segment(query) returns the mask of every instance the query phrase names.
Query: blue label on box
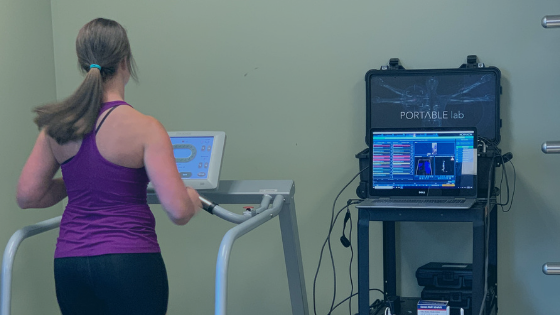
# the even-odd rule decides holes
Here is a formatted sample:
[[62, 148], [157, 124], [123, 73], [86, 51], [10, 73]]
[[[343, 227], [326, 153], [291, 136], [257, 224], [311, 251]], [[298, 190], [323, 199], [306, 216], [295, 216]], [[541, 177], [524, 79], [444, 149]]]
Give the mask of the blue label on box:
[[446, 311], [448, 302], [444, 301], [429, 301], [421, 300], [418, 302], [417, 309], [420, 310], [441, 310]]

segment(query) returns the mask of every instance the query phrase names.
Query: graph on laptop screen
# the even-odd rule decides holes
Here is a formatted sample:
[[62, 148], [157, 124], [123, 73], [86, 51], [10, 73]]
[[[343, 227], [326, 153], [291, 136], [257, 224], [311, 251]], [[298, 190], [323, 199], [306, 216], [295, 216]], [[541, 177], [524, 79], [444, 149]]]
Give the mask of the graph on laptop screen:
[[372, 176], [372, 190], [417, 189], [425, 187], [432, 189], [471, 189], [475, 186], [477, 165], [476, 136], [476, 130], [443, 130], [372, 130], [371, 164]]

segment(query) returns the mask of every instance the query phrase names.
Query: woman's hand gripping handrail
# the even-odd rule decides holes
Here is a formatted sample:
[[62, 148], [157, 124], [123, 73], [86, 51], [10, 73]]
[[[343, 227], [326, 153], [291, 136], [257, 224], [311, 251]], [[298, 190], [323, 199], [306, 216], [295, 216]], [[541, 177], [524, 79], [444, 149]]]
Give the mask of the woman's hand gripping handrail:
[[61, 216], [59, 216], [35, 224], [24, 227], [14, 233], [8, 242], [4, 252], [2, 267], [1, 286], [0, 309], [0, 315], [9, 315], [11, 307], [11, 282], [13, 266], [15, 255], [21, 243], [27, 238], [59, 227], [60, 226]]

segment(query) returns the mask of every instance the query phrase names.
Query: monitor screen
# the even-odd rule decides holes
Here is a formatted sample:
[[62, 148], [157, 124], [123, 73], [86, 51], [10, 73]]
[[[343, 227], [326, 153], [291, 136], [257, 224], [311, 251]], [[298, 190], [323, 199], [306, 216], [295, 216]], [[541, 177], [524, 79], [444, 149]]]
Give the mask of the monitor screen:
[[[214, 189], [218, 187], [225, 142], [225, 133], [220, 131], [175, 131], [173, 132], [168, 132], [173, 149], [177, 169], [185, 185], [198, 190], [205, 189]], [[153, 187], [149, 184], [149, 188]]]
[[210, 136], [191, 137], [181, 136], [170, 137], [177, 166], [177, 167], [182, 179], [204, 179], [208, 178], [208, 173], [210, 165], [210, 160], [214, 142], [214, 137]]

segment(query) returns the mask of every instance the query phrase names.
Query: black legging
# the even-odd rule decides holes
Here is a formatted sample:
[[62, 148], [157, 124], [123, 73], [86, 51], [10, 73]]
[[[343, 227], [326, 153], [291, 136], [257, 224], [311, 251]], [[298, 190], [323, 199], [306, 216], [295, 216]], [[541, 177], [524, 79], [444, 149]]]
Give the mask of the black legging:
[[141, 315], [163, 315], [167, 312], [168, 296], [168, 283], [166, 269], [160, 253], [150, 253], [148, 254], [115, 254], [86, 257], [80, 257], [58, 258], [54, 260], [54, 268], [57, 299], [63, 315], [113, 315], [124, 315], [128, 314]]

